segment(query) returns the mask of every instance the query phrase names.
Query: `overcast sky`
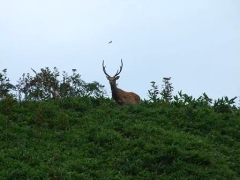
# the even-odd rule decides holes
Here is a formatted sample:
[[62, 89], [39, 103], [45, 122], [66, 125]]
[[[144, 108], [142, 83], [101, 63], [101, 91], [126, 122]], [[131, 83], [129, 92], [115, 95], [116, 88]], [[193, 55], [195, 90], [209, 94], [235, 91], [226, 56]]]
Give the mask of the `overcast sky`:
[[[147, 93], [150, 88], [150, 82], [155, 80], [161, 89], [162, 77], [172, 77], [171, 81], [175, 90], [175, 95], [180, 90], [197, 98], [204, 92], [210, 97], [215, 99], [224, 96], [232, 97], [240, 95], [240, 0], [124, 0], [20, 0], [0, 0], [0, 70], [7, 68], [10, 80], [14, 85], [23, 73], [32, 73], [31, 68], [39, 72], [41, 68], [47, 67], [51, 68], [56, 67], [61, 71], [67, 71], [70, 75], [74, 67], [84, 80], [88, 82], [97, 81], [106, 86], [106, 90], [110, 93], [110, 86], [102, 70], [102, 60], [105, 60], [107, 73], [113, 75], [119, 69], [121, 57], [124, 65], [118, 81], [118, 87], [126, 91], [132, 91], [138, 94], [143, 98], [148, 98]], [[112, 43], [108, 44], [112, 39]]]

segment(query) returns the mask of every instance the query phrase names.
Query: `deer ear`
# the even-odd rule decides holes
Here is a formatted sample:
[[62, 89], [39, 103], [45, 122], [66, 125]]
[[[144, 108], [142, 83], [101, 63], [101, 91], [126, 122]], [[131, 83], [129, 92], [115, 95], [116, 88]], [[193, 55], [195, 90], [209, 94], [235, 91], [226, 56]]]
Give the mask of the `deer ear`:
[[118, 80], [120, 76], [116, 76], [115, 79]]

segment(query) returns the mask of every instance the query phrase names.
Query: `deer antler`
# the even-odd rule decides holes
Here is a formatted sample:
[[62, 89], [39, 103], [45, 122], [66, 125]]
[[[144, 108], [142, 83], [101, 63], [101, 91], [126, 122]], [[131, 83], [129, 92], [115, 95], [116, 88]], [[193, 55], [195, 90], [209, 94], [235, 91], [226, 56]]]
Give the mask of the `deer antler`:
[[105, 71], [106, 66], [104, 66], [104, 59], [102, 63], [103, 68], [103, 72], [104, 72], [106, 76], [110, 77], [111, 76], [107, 74], [106, 69]]
[[[121, 63], [120, 70], [117, 70], [116, 74], [112, 77], [115, 77], [121, 73], [123, 67], [123, 63], [121, 58]], [[103, 68], [103, 71], [105, 74], [106, 75], [109, 77], [110, 77], [112, 76], [108, 75], [105, 68], [107, 67], [105, 66], [104, 65], [104, 60], [103, 60], [102, 64]]]
[[122, 58], [121, 61], [120, 72], [118, 69], [115, 75], [113, 76], [115, 77], [121, 73], [123, 65]]

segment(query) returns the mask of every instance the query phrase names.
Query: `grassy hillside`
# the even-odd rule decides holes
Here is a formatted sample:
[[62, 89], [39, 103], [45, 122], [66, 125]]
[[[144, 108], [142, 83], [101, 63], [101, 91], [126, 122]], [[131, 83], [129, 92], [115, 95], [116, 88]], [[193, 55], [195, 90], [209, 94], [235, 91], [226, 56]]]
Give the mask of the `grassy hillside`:
[[183, 104], [182, 101], [169, 103], [165, 101], [152, 103], [145, 101], [138, 106], [116, 107], [111, 100], [103, 98], [87, 98], [64, 98], [55, 100], [18, 102], [10, 98], [0, 101], [0, 175], [1, 179], [112, 179], [220, 179], [240, 179], [240, 113], [238, 109], [233, 110], [223, 106], [222, 110], [200, 102]]

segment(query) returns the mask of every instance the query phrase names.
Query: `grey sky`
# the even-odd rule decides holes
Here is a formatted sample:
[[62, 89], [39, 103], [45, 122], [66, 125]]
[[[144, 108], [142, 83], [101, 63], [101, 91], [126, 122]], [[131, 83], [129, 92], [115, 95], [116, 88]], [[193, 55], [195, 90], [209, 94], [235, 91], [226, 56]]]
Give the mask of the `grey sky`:
[[170, 0], [166, 1], [160, 0], [145, 1], [141, 0], [67, 0], [1, 0], [0, 5], [0, 69], [8, 68], [8, 76], [14, 84], [22, 74], [28, 72], [33, 75], [32, 68], [39, 72], [42, 67], [56, 67], [61, 71], [65, 70], [71, 74], [71, 69], [76, 68], [78, 72], [86, 82], [97, 81], [106, 86], [107, 91], [110, 92], [110, 88], [101, 66], [102, 60], [105, 59], [106, 69], [109, 74], [114, 74], [119, 66], [122, 57], [124, 66], [118, 82], [120, 88], [127, 91], [132, 91], [138, 94], [143, 98], [147, 98], [147, 92], [150, 87], [150, 82], [154, 80], [161, 87], [163, 77], [172, 77], [171, 81], [176, 93], [181, 90], [185, 93], [198, 97], [204, 92], [210, 97], [217, 98], [224, 96], [234, 97], [240, 95], [240, 0]]

